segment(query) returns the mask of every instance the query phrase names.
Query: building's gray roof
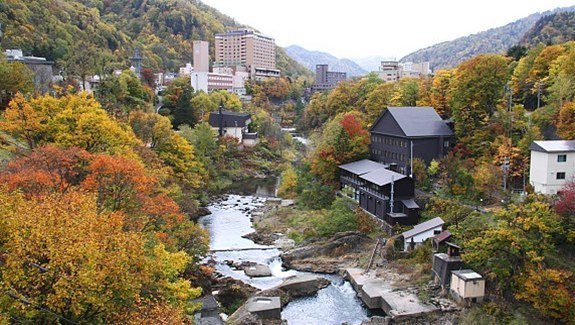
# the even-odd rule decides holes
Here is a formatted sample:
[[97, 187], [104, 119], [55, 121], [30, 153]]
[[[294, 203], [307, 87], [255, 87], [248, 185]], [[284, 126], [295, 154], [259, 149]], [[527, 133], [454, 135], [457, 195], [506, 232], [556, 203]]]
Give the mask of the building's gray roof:
[[[245, 127], [248, 120], [250, 120], [251, 116], [249, 113], [245, 113], [226, 111], [222, 111], [222, 127]], [[209, 118], [209, 122], [210, 126], [215, 127], [219, 127], [219, 112], [211, 112]]]
[[376, 169], [360, 175], [360, 178], [379, 186], [383, 186], [391, 183], [392, 181], [395, 182], [402, 179], [407, 177], [407, 176], [400, 174], [384, 168], [379, 168], [381, 169]]
[[464, 269], [460, 270], [452, 271], [453, 274], [464, 280], [473, 280], [482, 279], [482, 276], [474, 271], [470, 269]]
[[411, 209], [419, 209], [419, 207], [416, 202], [412, 199], [404, 199], [406, 200], [402, 200], [402, 202], [406, 208]]
[[367, 159], [356, 161], [351, 163], [340, 165], [339, 168], [357, 175], [362, 175], [368, 172], [383, 168], [384, 168], [384, 165], [374, 161]]
[[575, 152], [575, 140], [551, 140], [547, 141], [534, 141], [530, 146], [530, 150], [534, 151], [545, 152]]
[[403, 232], [402, 235], [405, 239], [410, 238], [416, 235], [429, 230], [435, 228], [444, 224], [444, 222], [439, 216], [435, 218], [427, 221], [414, 226], [413, 229]]
[[454, 136], [452, 131], [432, 107], [388, 107], [387, 109], [399, 125], [407, 137], [440, 136]]

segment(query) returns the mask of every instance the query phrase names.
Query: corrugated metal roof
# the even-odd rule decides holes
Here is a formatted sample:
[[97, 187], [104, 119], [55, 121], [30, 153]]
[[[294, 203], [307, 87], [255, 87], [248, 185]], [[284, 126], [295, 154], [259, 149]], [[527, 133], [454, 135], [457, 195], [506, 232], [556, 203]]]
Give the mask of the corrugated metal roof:
[[407, 176], [400, 174], [384, 168], [373, 170], [364, 174], [360, 176], [360, 178], [379, 186], [383, 186], [391, 183], [392, 181], [395, 182], [402, 179], [407, 177]]
[[356, 161], [351, 163], [340, 165], [339, 168], [357, 175], [362, 175], [368, 172], [382, 168], [384, 168], [384, 165], [368, 159], [362, 159], [364, 160]]
[[388, 107], [387, 109], [399, 125], [407, 137], [439, 136], [452, 136], [453, 132], [452, 131], [432, 107]]
[[444, 222], [439, 216], [435, 218], [427, 221], [417, 225], [415, 225], [413, 229], [407, 231], [402, 233], [402, 236], [407, 239], [412, 237], [416, 235], [431, 229], [435, 228], [444, 224]]
[[534, 141], [530, 146], [530, 150], [542, 152], [568, 152], [575, 151], [575, 140], [550, 140], [546, 141]]
[[444, 231], [443, 231], [434, 237], [434, 240], [440, 243], [450, 238], [451, 237], [451, 233], [447, 230], [446, 230]]

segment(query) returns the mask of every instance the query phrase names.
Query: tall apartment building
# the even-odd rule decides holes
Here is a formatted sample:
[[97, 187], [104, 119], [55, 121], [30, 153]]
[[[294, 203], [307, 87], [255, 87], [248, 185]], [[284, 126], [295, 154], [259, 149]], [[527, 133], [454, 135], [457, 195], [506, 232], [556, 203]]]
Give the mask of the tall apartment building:
[[315, 83], [312, 87], [314, 91], [321, 91], [330, 90], [336, 88], [338, 83], [347, 79], [347, 75], [345, 72], [341, 72], [329, 71], [329, 68], [327, 64], [317, 64], [316, 66]]
[[200, 91], [209, 92], [223, 90], [241, 95], [246, 95], [245, 82], [249, 78], [249, 73], [242, 67], [225, 67], [227, 66], [214, 67], [210, 73], [209, 64], [209, 42], [205, 41], [193, 41], [193, 68], [190, 74], [191, 85], [195, 90]]
[[193, 42], [193, 70], [196, 72], [209, 72], [209, 42], [205, 41], [197, 40]]
[[272, 77], [279, 77], [280, 72], [276, 67], [276, 58], [275, 42], [273, 38], [261, 34], [251, 29], [240, 29], [223, 33], [215, 34], [215, 52], [216, 56], [214, 66], [219, 67], [236, 67], [241, 66], [246, 68], [252, 78], [257, 80]]

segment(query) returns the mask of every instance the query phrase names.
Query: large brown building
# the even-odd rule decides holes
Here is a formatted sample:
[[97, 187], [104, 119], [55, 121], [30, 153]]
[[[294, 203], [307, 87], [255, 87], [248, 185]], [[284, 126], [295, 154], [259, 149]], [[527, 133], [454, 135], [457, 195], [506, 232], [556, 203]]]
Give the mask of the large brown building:
[[263, 35], [251, 29], [238, 29], [240, 30], [229, 31], [225, 33], [220, 33], [215, 35], [215, 52], [216, 56], [214, 66], [219, 67], [234, 67], [243, 66], [249, 71], [252, 78], [257, 80], [269, 77], [279, 77], [280, 73], [276, 66], [276, 48], [274, 39]]

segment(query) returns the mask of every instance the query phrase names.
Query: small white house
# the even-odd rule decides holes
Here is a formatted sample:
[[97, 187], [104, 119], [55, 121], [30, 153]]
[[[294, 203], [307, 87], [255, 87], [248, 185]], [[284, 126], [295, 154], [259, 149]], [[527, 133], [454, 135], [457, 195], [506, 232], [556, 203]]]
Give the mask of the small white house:
[[452, 271], [452, 274], [450, 288], [453, 298], [459, 303], [463, 305], [468, 305], [475, 302], [480, 302], [483, 300], [485, 293], [485, 279], [479, 274], [469, 269], [464, 269], [462, 270]]
[[248, 127], [251, 122], [251, 115], [248, 113], [244, 113], [227, 111], [211, 112], [209, 118], [209, 125], [217, 132], [219, 136], [226, 137], [233, 137], [237, 139], [239, 143], [249, 146], [254, 146], [257, 142], [258, 137], [257, 133], [248, 133]]
[[555, 194], [563, 188], [564, 184], [575, 176], [575, 140], [555, 140], [551, 141], [534, 141], [531, 145], [530, 182], [533, 187], [535, 192], [548, 195]]
[[417, 225], [412, 229], [402, 233], [404, 240], [404, 250], [408, 251], [411, 245], [414, 247], [420, 245], [427, 239], [435, 236], [442, 232], [444, 223], [440, 216]]

